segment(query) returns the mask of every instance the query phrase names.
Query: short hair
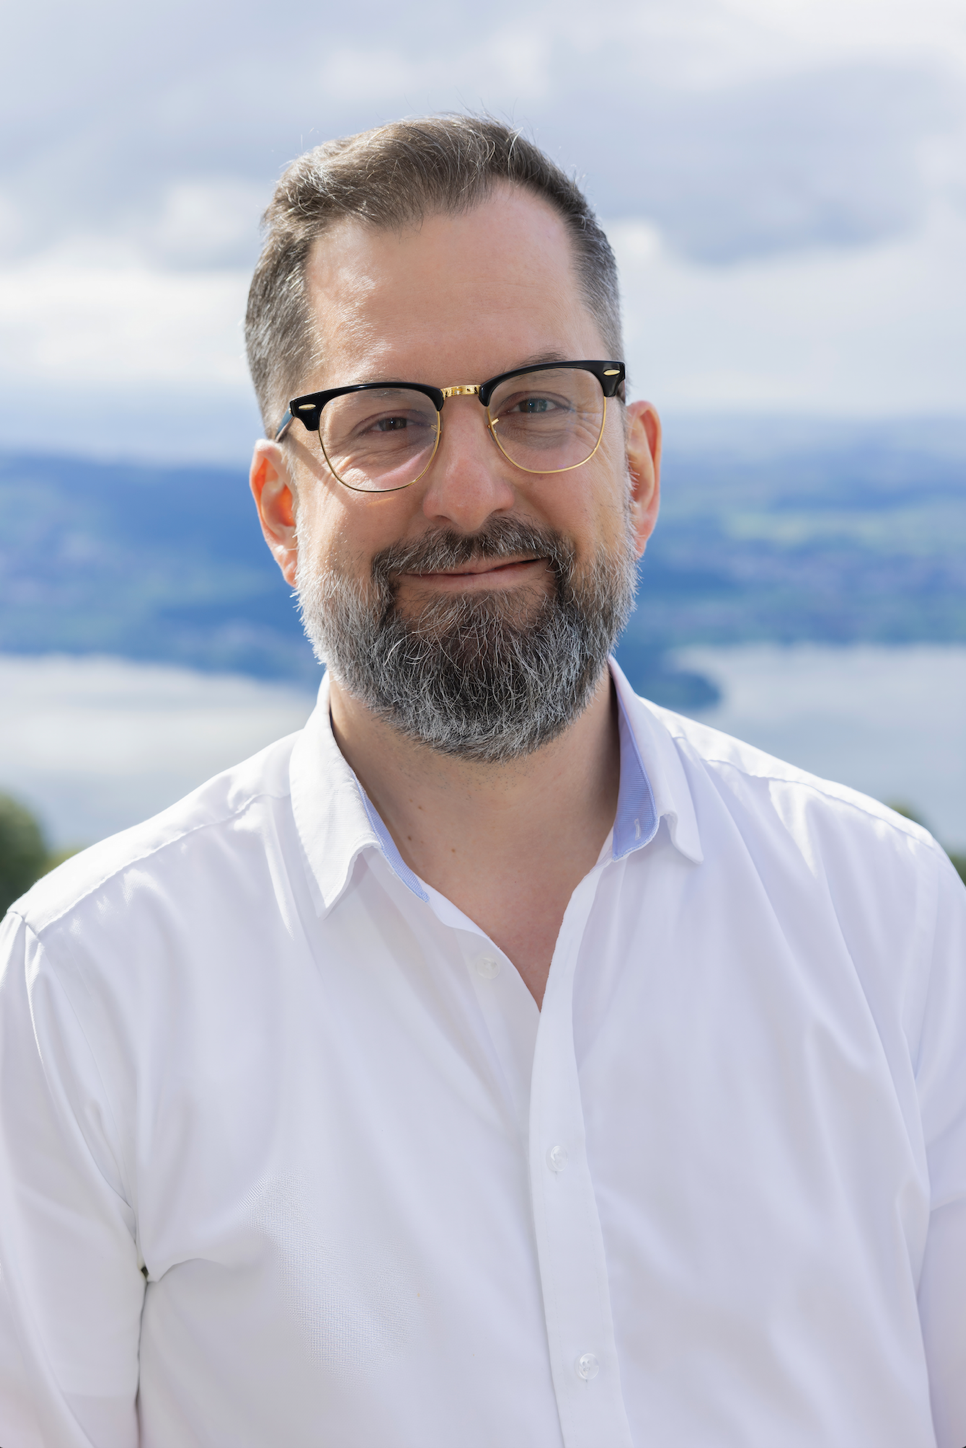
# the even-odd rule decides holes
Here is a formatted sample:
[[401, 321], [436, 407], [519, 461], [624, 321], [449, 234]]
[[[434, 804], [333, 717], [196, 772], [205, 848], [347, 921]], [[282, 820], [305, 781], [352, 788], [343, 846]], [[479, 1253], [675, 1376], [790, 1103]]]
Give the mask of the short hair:
[[426, 215], [463, 213], [485, 199], [494, 186], [504, 181], [523, 188], [549, 204], [564, 221], [573, 243], [577, 276], [587, 307], [598, 323], [609, 358], [622, 359], [619, 283], [613, 250], [581, 189], [553, 161], [520, 133], [489, 117], [459, 114], [433, 116], [390, 123], [350, 137], [329, 141], [303, 154], [285, 169], [263, 218], [265, 241], [250, 287], [246, 317], [246, 342], [249, 365], [267, 435], [273, 436], [289, 400], [318, 354], [306, 292], [305, 272], [313, 242], [340, 219], [352, 218], [376, 229], [395, 229], [418, 224]]

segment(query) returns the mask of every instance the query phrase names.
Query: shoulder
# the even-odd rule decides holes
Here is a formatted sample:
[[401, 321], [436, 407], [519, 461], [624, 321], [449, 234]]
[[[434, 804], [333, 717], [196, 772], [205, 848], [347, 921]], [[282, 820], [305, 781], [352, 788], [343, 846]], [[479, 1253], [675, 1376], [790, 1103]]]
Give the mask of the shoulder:
[[711, 727], [642, 700], [646, 708], [665, 726], [692, 780], [701, 773], [723, 794], [747, 801], [757, 814], [782, 816], [792, 828], [810, 821], [826, 820], [870, 838], [894, 838], [904, 848], [909, 845], [944, 854], [927, 830], [871, 797], [845, 785], [817, 776]]
[[278, 741], [246, 760], [220, 773], [156, 816], [79, 852], [42, 878], [10, 908], [39, 937], [65, 918], [92, 910], [95, 915], [106, 897], [124, 897], [129, 901], [163, 876], [196, 870], [206, 852], [222, 854], [225, 837], [242, 831], [253, 810], [289, 796], [289, 759], [298, 733]]
[[708, 726], [645, 702], [644, 707], [663, 731], [679, 761], [694, 810], [704, 858], [730, 876], [739, 870], [737, 852], [773, 902], [824, 902], [831, 906], [842, 929], [884, 943], [890, 932], [923, 942], [934, 931], [937, 914], [947, 907], [960, 914], [966, 905], [966, 893], [944, 850], [924, 828], [853, 788], [812, 774]]
[[695, 811], [711, 899], [739, 902], [742, 910], [777, 923], [786, 941], [797, 942], [797, 959], [833, 958], [843, 943], [883, 1039], [895, 1041], [898, 1021], [904, 1040], [920, 1040], [930, 991], [962, 1020], [966, 974], [966, 891], [944, 850], [925, 829], [855, 789], [818, 777], [709, 727], [650, 704], [645, 704], [678, 758]]

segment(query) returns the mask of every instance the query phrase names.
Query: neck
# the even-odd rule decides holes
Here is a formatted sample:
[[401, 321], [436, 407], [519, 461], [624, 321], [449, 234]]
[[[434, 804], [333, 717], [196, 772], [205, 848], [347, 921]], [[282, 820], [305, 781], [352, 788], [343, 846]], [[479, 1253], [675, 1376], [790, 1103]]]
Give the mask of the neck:
[[539, 1005], [562, 917], [574, 888], [596, 861], [615, 817], [619, 779], [619, 747], [616, 699], [606, 670], [587, 708], [557, 739], [522, 759], [489, 765], [443, 755], [402, 736], [331, 680], [330, 703], [334, 733], [342, 754], [356, 773], [410, 869], [469, 916], [513, 962]]

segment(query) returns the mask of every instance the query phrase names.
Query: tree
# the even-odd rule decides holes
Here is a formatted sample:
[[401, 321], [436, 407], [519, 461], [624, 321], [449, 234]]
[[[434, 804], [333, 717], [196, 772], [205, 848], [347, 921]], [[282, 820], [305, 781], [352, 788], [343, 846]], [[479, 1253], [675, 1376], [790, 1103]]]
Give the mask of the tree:
[[[888, 801], [887, 805], [895, 812], [928, 829], [928, 826], [923, 819], [914, 809], [904, 802]], [[947, 849], [946, 852], [957, 872], [966, 884], [966, 854], [960, 853]]]
[[49, 853], [42, 829], [30, 811], [10, 796], [0, 794], [0, 916], [48, 867]]

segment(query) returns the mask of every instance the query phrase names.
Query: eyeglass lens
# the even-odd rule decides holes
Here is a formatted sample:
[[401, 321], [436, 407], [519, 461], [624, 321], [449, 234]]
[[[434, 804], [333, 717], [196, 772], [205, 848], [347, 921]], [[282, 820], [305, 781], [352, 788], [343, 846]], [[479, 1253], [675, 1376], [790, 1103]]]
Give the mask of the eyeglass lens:
[[[330, 468], [345, 485], [358, 491], [391, 491], [409, 486], [427, 469], [437, 446], [441, 416], [428, 397], [405, 388], [379, 387], [335, 397], [322, 410], [319, 429], [322, 446]], [[512, 463], [529, 472], [555, 472], [578, 466], [593, 454], [601, 437], [606, 405], [599, 382], [593, 374], [571, 369], [536, 371], [504, 381], [492, 394], [488, 409], [488, 421], [498, 446]]]
[[333, 398], [321, 411], [319, 431], [323, 450], [330, 468], [347, 487], [362, 491], [389, 491], [409, 486], [428, 465], [436, 446], [439, 424], [439, 415], [432, 401], [422, 394], [405, 388], [370, 389]]

